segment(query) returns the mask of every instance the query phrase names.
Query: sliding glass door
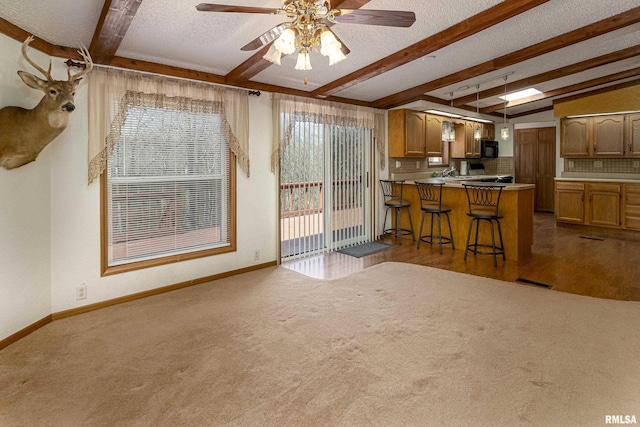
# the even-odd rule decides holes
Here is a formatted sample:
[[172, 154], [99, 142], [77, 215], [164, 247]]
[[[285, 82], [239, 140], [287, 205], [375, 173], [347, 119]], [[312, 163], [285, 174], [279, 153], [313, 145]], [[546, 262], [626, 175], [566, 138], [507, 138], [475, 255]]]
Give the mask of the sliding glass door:
[[288, 135], [288, 143], [280, 158], [280, 204], [281, 256], [282, 260], [318, 254], [371, 240], [371, 200], [369, 180], [371, 165], [371, 151], [372, 139], [371, 130], [345, 125], [326, 124], [315, 121], [312, 114], [292, 120]]

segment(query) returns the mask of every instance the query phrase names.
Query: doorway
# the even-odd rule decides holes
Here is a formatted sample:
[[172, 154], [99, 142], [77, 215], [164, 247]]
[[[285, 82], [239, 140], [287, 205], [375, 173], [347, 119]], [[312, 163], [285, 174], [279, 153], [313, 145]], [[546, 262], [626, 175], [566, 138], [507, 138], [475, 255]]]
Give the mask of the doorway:
[[280, 261], [316, 255], [372, 240], [371, 202], [372, 196], [369, 181], [372, 153], [372, 131], [368, 129], [302, 120], [297, 120], [290, 129], [289, 143], [280, 160]]
[[515, 181], [519, 183], [526, 183], [535, 184], [534, 210], [542, 212], [554, 212], [554, 182], [556, 167], [556, 127], [546, 127], [544, 128], [516, 129], [515, 134]]

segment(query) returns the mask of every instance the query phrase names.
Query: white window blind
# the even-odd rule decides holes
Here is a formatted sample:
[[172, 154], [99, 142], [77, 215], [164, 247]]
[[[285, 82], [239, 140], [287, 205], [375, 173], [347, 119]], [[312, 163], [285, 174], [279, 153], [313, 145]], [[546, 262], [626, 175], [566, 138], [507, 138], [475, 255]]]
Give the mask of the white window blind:
[[230, 154], [226, 128], [218, 107], [202, 102], [202, 108], [192, 108], [194, 100], [186, 100], [190, 108], [184, 108], [184, 100], [175, 103], [140, 102], [140, 97], [119, 107], [124, 117], [117, 142], [107, 165], [108, 267], [221, 247], [230, 246], [230, 181], [229, 176]]

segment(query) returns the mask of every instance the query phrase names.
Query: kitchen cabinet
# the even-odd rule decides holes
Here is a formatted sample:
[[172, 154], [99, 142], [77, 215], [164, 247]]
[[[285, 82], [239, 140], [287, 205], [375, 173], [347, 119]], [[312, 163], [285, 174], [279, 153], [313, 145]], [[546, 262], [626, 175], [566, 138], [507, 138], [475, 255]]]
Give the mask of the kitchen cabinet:
[[636, 230], [640, 231], [640, 184], [625, 184], [623, 203], [623, 215], [624, 219], [623, 226], [625, 229]]
[[556, 181], [555, 208], [556, 222], [575, 223], [581, 224], [585, 222], [585, 208], [584, 204], [585, 184], [580, 182], [560, 182]]
[[443, 157], [443, 140], [442, 135], [443, 117], [427, 114], [426, 119], [426, 153], [427, 157]]
[[626, 153], [627, 157], [640, 157], [640, 113], [636, 113], [632, 114], [628, 114], [626, 117], [626, 133], [625, 137], [626, 149]]
[[430, 157], [443, 157], [442, 126], [444, 117], [428, 114], [418, 111], [401, 109], [399, 110], [390, 110], [388, 114], [389, 146], [389, 157], [417, 157], [421, 158]]
[[[625, 151], [625, 144], [629, 137], [629, 129], [625, 130], [625, 114], [612, 114], [608, 115], [565, 119], [561, 119], [561, 157], [570, 158], [609, 158], [622, 157], [629, 154]], [[636, 150], [640, 150], [640, 142]]]
[[455, 139], [451, 144], [450, 152], [452, 158], [481, 158], [480, 147], [480, 140], [476, 140], [474, 134], [476, 128], [481, 124], [471, 121], [465, 121], [463, 122], [455, 123]]
[[561, 119], [561, 157], [574, 158], [589, 157], [589, 133], [588, 118], [575, 118], [571, 119]]
[[555, 196], [556, 206], [556, 222], [573, 223], [612, 228], [618, 228], [622, 227], [621, 214], [622, 184], [617, 183], [583, 182], [569, 181], [556, 181], [556, 192]]
[[616, 183], [588, 183], [586, 188], [588, 197], [587, 204], [587, 215], [586, 222], [590, 225], [614, 228], [618, 228], [621, 226], [620, 215], [621, 185]]
[[590, 118], [592, 129], [592, 137], [590, 142], [591, 150], [592, 157], [621, 157], [625, 155], [624, 144], [624, 115], [607, 115], [605, 116], [598, 116]]

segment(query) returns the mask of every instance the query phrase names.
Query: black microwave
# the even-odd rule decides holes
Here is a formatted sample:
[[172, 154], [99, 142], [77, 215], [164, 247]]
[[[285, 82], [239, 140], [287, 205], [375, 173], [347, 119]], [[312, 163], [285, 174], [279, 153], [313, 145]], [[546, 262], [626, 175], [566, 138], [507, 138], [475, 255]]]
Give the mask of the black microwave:
[[481, 151], [480, 153], [482, 158], [498, 158], [498, 145], [499, 145], [498, 141], [485, 139], [481, 139]]

